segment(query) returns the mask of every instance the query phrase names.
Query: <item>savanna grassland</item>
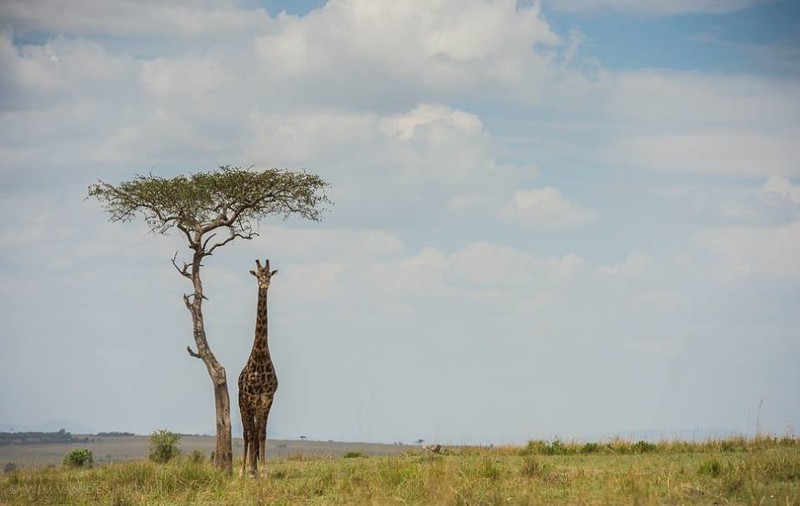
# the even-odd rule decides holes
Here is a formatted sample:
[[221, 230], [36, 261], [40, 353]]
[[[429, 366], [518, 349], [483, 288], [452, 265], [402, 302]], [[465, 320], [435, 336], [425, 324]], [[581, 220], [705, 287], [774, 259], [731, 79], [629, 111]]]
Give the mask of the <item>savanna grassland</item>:
[[569, 444], [558, 441], [533, 441], [523, 447], [480, 448], [468, 447], [444, 447], [438, 453], [415, 450], [389, 456], [370, 456], [354, 451], [335, 458], [307, 457], [297, 453], [269, 461], [261, 479], [225, 475], [215, 470], [199, 452], [182, 456], [163, 465], [145, 460], [99, 465], [88, 468], [57, 467], [14, 470], [0, 480], [0, 504], [97, 504], [118, 505], [217, 504], [228, 505], [273, 504], [630, 504], [763, 504], [800, 505], [800, 440], [793, 437], [759, 437], [754, 439], [736, 438], [700, 443], [676, 442], [647, 443], [616, 440], [604, 443]]

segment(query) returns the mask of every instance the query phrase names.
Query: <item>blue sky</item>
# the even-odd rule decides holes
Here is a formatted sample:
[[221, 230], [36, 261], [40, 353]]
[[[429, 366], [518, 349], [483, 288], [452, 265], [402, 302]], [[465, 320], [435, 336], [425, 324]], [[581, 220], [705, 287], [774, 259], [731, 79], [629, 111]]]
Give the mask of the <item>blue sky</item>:
[[800, 350], [800, 143], [800, 9], [790, 0], [547, 1], [541, 3], [485, 0], [276, 2], [61, 2], [39, 0], [2, 3], [0, 15], [0, 209], [6, 218], [0, 226], [0, 424], [34, 425], [62, 418], [99, 430], [212, 432], [213, 397], [204, 367], [184, 353], [192, 329], [180, 296], [188, 289], [168, 262], [176, 250], [186, 253], [179, 237], [150, 235], [142, 223], [110, 224], [97, 203], [84, 200], [87, 185], [99, 178], [114, 183], [144, 172], [170, 176], [225, 164], [312, 170], [330, 181], [335, 205], [320, 224], [265, 219], [258, 240], [227, 246], [206, 265], [208, 338], [230, 379], [236, 379], [251, 347], [257, 286], [249, 273], [256, 258], [269, 258], [279, 271], [270, 290], [270, 340], [281, 384], [269, 422], [272, 436], [392, 442], [497, 443], [652, 429], [665, 436], [709, 429], [781, 433], [799, 428]]

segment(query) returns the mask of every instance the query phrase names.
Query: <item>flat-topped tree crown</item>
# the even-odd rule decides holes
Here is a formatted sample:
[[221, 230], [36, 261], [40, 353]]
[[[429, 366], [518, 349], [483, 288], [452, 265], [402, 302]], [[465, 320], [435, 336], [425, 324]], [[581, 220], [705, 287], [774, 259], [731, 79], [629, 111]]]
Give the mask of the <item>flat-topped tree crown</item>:
[[255, 171], [226, 165], [213, 172], [198, 172], [188, 176], [180, 175], [169, 179], [151, 175], [137, 175], [133, 180], [114, 185], [101, 181], [89, 186], [88, 196], [97, 198], [111, 215], [110, 221], [130, 221], [140, 213], [152, 231], [164, 234], [174, 226], [185, 234], [193, 250], [199, 248], [208, 254], [227, 241], [211, 243], [209, 238], [203, 241], [203, 235], [220, 228], [228, 228], [228, 241], [238, 237], [249, 239], [258, 234], [253, 231], [253, 222], [270, 215], [280, 215], [285, 218], [293, 214], [318, 222], [326, 205], [331, 203], [323, 191], [329, 184], [315, 174], [274, 169]]

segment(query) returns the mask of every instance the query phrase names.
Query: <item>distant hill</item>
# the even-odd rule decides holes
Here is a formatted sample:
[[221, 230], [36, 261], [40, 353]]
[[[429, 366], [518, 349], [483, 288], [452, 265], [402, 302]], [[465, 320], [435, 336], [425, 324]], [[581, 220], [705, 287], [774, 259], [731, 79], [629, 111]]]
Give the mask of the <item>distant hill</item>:
[[94, 434], [96, 430], [85, 425], [67, 420], [56, 420], [35, 425], [23, 425], [11, 423], [0, 422], [0, 431], [9, 432], [56, 432], [62, 429], [73, 434]]

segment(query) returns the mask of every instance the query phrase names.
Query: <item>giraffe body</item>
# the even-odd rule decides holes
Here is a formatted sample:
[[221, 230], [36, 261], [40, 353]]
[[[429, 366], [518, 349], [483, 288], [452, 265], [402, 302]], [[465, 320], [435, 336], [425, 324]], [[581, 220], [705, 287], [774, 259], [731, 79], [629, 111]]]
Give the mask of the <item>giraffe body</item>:
[[249, 358], [238, 379], [239, 397], [239, 406], [242, 419], [244, 444], [243, 453], [242, 474], [244, 474], [249, 464], [250, 472], [253, 476], [257, 476], [258, 464], [265, 465], [266, 431], [268, 417], [278, 385], [278, 381], [268, 348], [268, 330], [267, 295], [271, 278], [278, 271], [270, 271], [269, 259], [263, 268], [257, 259], [257, 271], [250, 271], [258, 280], [258, 302], [254, 342]]

